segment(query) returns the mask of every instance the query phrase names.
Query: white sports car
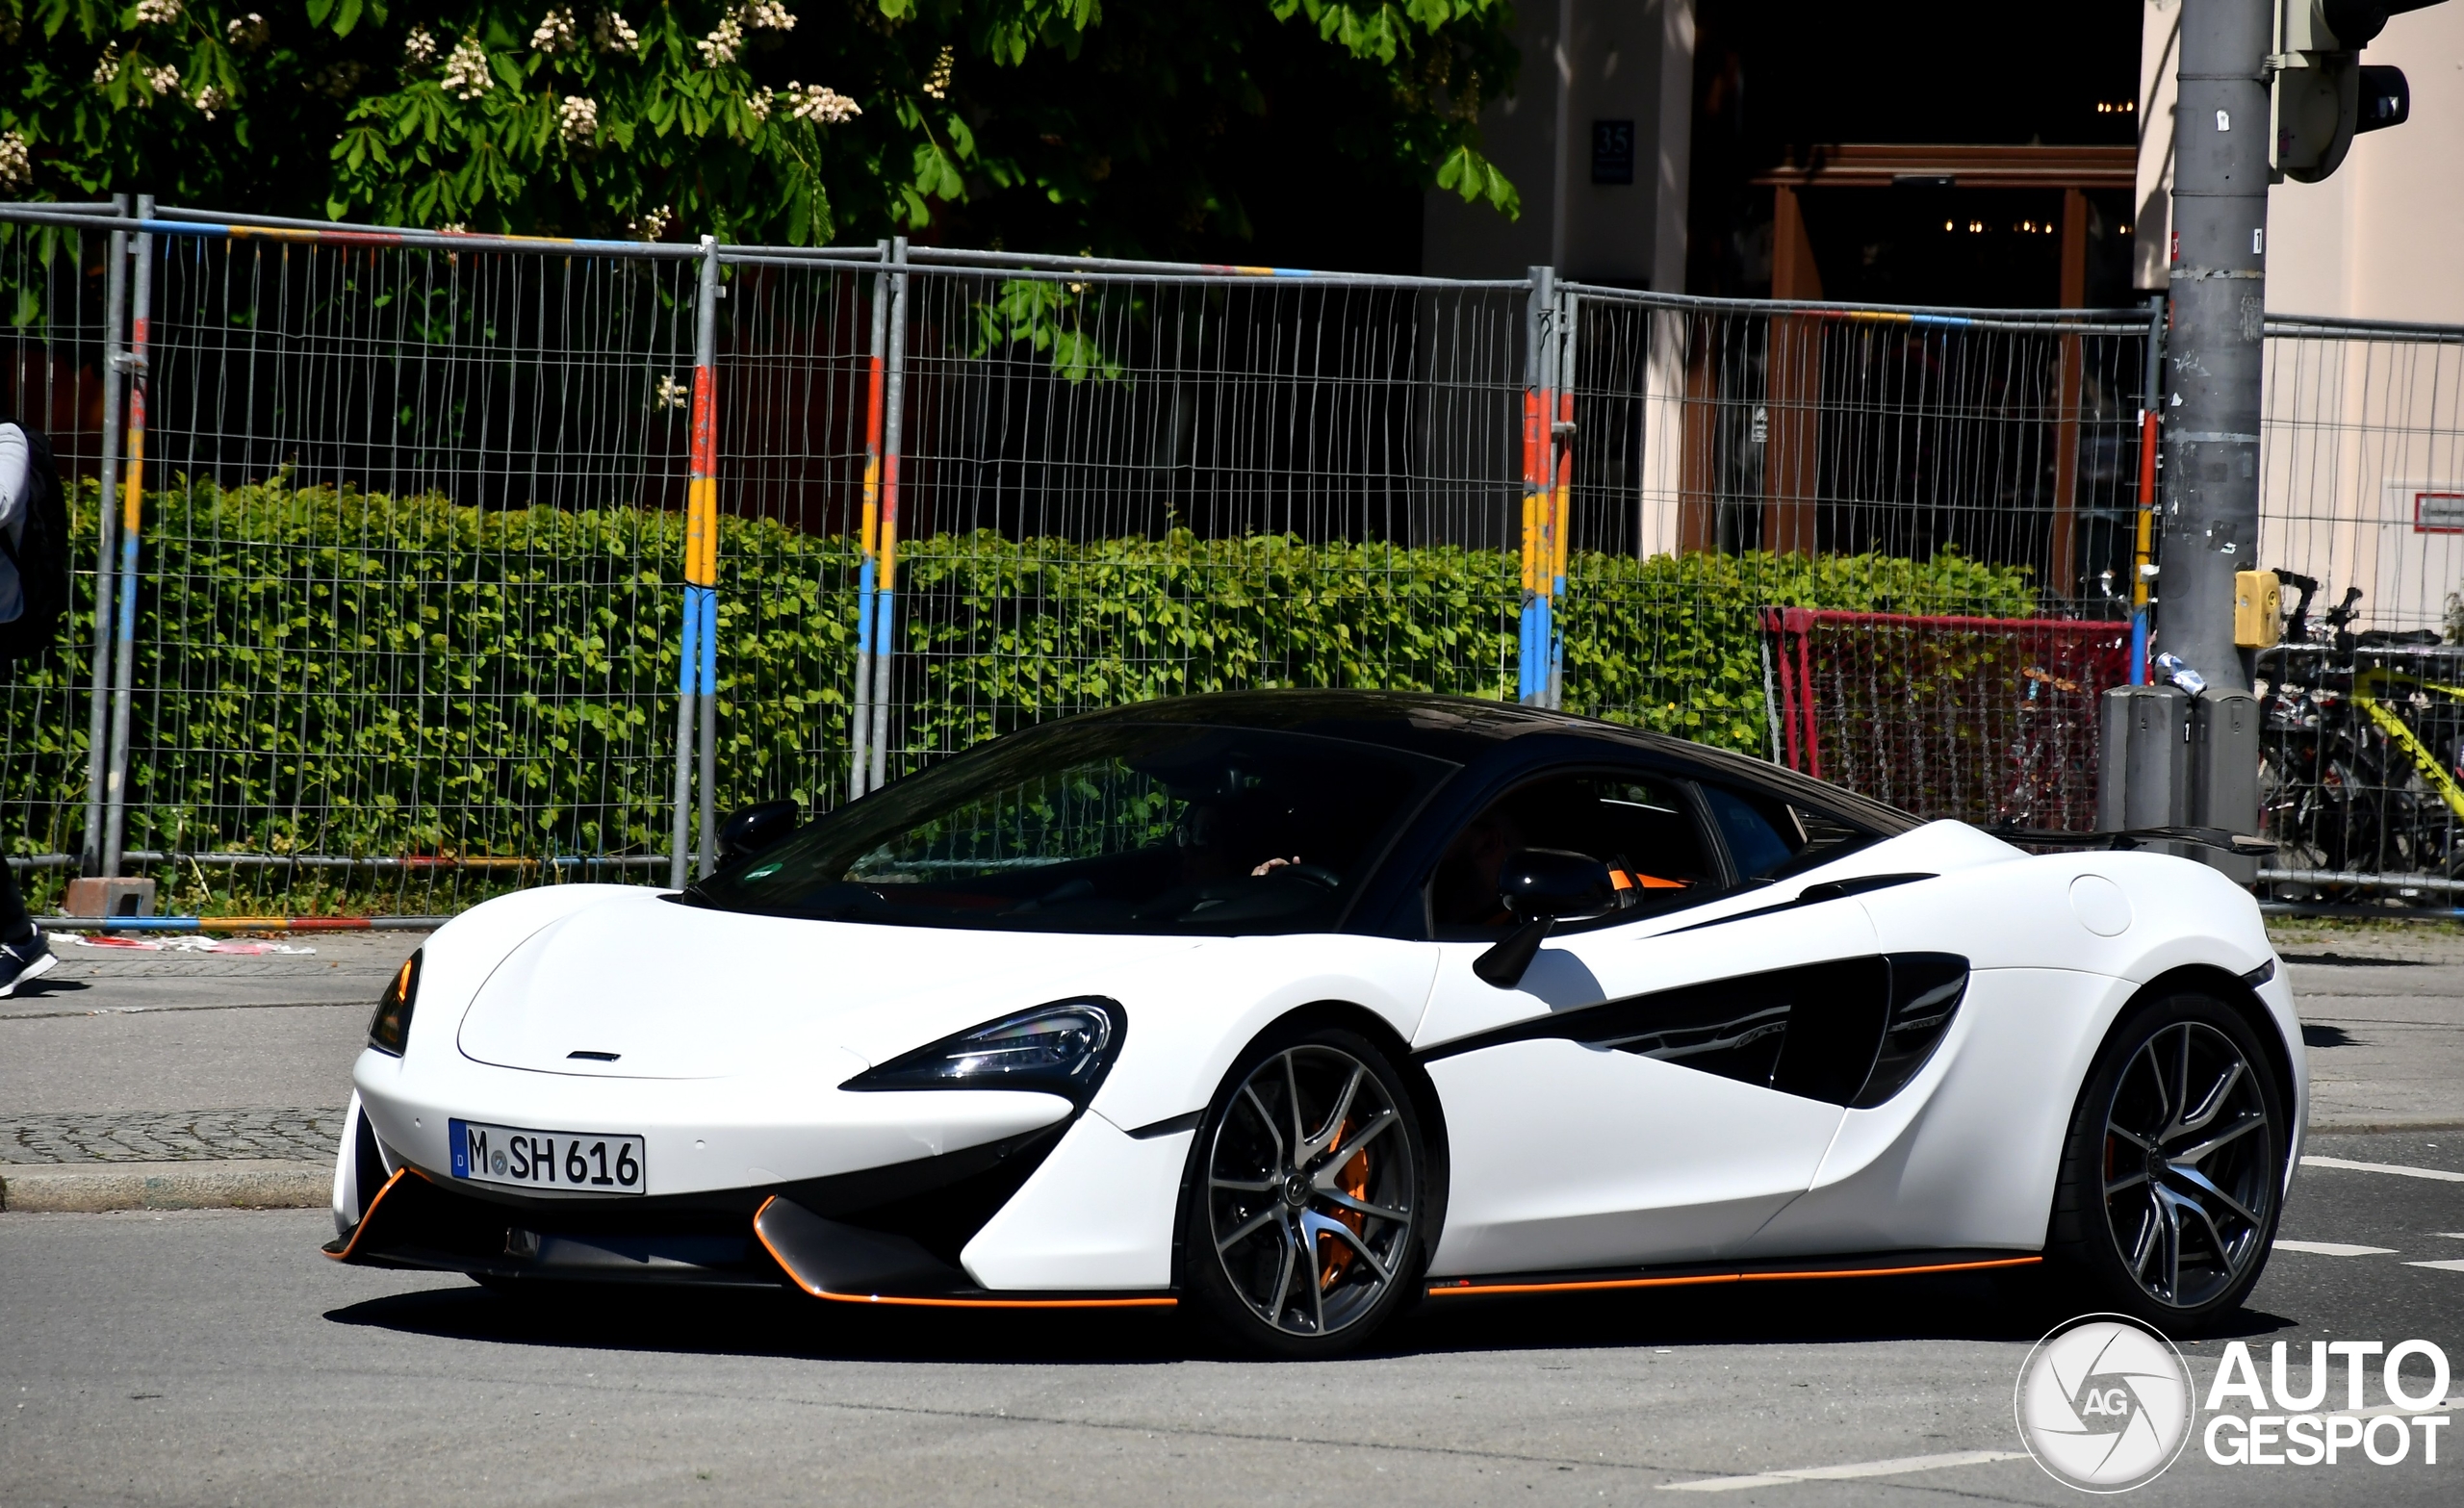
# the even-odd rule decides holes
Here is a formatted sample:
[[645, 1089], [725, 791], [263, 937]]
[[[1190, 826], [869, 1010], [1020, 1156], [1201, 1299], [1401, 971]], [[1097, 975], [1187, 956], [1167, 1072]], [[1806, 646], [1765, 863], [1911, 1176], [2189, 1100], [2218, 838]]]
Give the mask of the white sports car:
[[2103, 1303], [2181, 1329], [2239, 1304], [2264, 1265], [2303, 1125], [2307, 1072], [2291, 998], [2251, 899], [2210, 867], [2144, 851], [2030, 855], [1961, 823], [1928, 823], [1752, 759], [1575, 716], [1431, 695], [1287, 691], [1162, 701], [1014, 732], [801, 827], [785, 803], [732, 819], [726, 866], [682, 893], [594, 884], [544, 887], [483, 904], [437, 932], [387, 990], [361, 1059], [333, 1192], [340, 1261], [459, 1271], [514, 1291], [559, 1280], [787, 1286], [824, 1300], [942, 1306], [1182, 1306], [1250, 1348], [1308, 1356], [1357, 1344], [1402, 1306], [1504, 1293], [2058, 1265]]

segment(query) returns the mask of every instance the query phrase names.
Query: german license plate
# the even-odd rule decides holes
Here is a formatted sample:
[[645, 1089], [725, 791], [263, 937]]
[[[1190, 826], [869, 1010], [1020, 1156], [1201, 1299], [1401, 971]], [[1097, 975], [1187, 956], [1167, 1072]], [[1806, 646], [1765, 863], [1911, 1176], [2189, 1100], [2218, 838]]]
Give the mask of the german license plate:
[[449, 1121], [452, 1177], [508, 1187], [613, 1194], [639, 1194], [646, 1191], [645, 1142], [640, 1136], [530, 1130], [452, 1119]]

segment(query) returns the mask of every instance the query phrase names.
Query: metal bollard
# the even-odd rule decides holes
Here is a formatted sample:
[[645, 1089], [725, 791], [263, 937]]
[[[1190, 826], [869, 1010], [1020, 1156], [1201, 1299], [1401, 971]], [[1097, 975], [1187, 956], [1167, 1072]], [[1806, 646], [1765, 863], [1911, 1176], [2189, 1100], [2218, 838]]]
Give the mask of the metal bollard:
[[[2100, 711], [2100, 749], [2097, 825], [2102, 830], [2176, 826], [2187, 820], [2189, 786], [2188, 742], [2191, 697], [2170, 685], [2117, 686], [2105, 691]], [[2170, 851], [2178, 845], [2158, 845]]]
[[[2256, 834], [2261, 716], [2257, 699], [2245, 691], [2211, 692], [2193, 703], [2190, 749], [2190, 821], [2194, 825], [2220, 828], [2237, 834]], [[2192, 855], [2245, 885], [2257, 882], [2259, 857], [2202, 848]]]

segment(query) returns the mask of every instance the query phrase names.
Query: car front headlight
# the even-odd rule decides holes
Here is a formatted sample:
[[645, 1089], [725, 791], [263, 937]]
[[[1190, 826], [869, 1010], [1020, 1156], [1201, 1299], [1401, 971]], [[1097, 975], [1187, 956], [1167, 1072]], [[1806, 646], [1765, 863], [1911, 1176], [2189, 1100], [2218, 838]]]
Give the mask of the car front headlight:
[[1092, 1095], [1118, 1051], [1125, 1032], [1125, 1016], [1117, 1002], [1099, 997], [1078, 997], [1017, 1012], [901, 1056], [845, 1083], [850, 1090], [1007, 1089], [1061, 1094], [1082, 1107]]
[[370, 1023], [368, 1037], [370, 1047], [398, 1057], [404, 1053], [415, 1003], [424, 950], [414, 952], [392, 979], [381, 997]]

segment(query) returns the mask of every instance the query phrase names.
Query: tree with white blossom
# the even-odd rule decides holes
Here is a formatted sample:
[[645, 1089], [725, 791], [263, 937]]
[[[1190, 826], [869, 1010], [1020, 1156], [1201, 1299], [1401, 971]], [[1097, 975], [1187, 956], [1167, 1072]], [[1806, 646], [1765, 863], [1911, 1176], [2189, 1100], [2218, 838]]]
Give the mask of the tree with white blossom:
[[1049, 249], [1171, 253], [1246, 236], [1253, 196], [1313, 182], [1442, 187], [1514, 213], [1514, 190], [1478, 150], [1477, 113], [1514, 70], [1505, 0], [1152, 0], [1105, 8], [1095, 0], [319, 0], [251, 11], [231, 0], [0, 0], [0, 185], [13, 196], [77, 198], [143, 189], [172, 202], [478, 231], [828, 243], [900, 231]]

